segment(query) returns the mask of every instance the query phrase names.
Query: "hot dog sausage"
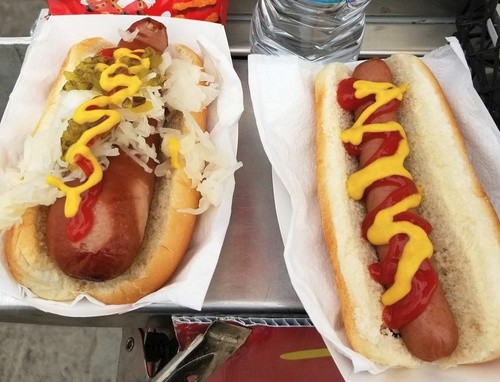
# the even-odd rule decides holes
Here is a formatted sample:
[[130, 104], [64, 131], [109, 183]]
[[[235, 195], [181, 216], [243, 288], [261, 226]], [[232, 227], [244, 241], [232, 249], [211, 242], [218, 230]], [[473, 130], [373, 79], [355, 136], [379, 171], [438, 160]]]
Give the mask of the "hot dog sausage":
[[91, 212], [94, 220], [92, 228], [84, 238], [76, 242], [70, 241], [65, 230], [64, 202], [66, 198], [59, 198], [49, 209], [47, 220], [47, 243], [49, 252], [64, 272], [76, 278], [99, 281], [113, 278], [124, 272], [133, 262], [143, 238], [154, 187], [155, 177], [154, 173], [148, 173], [128, 155], [122, 153], [118, 156], [110, 158], [110, 163], [103, 177], [101, 191]]
[[[76, 278], [99, 281], [115, 278], [129, 268], [136, 256], [143, 239], [155, 183], [155, 172], [147, 172], [129, 156], [121, 152], [119, 156], [110, 158], [110, 163], [104, 174], [95, 202], [89, 210], [93, 220], [92, 226], [84, 237], [77, 240], [69, 238], [66, 230], [64, 210], [65, 198], [60, 198], [49, 208], [47, 220], [47, 241], [48, 251], [65, 273]], [[127, 30], [132, 33], [138, 28], [138, 34], [133, 41], [120, 41], [117, 47], [126, 47], [130, 49], [143, 49], [150, 46], [162, 53], [167, 47], [168, 41], [165, 25], [147, 17], [131, 25]], [[150, 145], [156, 139], [155, 148], [160, 146], [157, 138], [149, 138]], [[148, 164], [151, 169], [155, 168], [155, 162], [150, 160]], [[149, 120], [153, 126], [157, 121]]]
[[[410, 352], [420, 359], [427, 361], [433, 361], [450, 355], [454, 350], [458, 341], [458, 330], [445, 297], [439, 285], [435, 290], [425, 311], [416, 318], [400, 328], [401, 335]], [[353, 78], [378, 82], [392, 82], [392, 75], [386, 64], [382, 60], [376, 59], [362, 63], [354, 70]], [[396, 187], [387, 185], [368, 190], [365, 195], [365, 201], [368, 212], [374, 210]], [[365, 165], [382, 143], [385, 138], [376, 138], [363, 143], [359, 159], [361, 168]], [[396, 110], [381, 114], [373, 119], [372, 123], [380, 123], [397, 120]], [[379, 259], [382, 260], [387, 255], [388, 245], [376, 247]], [[361, 113], [371, 102], [357, 108], [353, 116], [357, 119]]]
[[145, 18], [133, 23], [126, 31], [133, 33], [138, 30], [136, 37], [131, 41], [120, 40], [118, 46], [128, 48], [132, 50], [145, 48], [145, 47], [149, 46], [159, 52], [164, 52], [168, 45], [168, 37], [165, 26], [161, 23], [150, 18]]

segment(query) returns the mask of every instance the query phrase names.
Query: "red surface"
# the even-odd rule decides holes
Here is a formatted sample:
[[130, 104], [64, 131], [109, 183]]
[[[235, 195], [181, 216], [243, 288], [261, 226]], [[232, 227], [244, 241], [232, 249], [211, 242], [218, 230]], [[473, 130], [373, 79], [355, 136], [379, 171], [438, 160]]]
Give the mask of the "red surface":
[[[344, 381], [331, 356], [324, 354], [326, 347], [320, 335], [314, 327], [290, 327], [286, 326], [274, 327], [260, 326], [249, 326], [252, 332], [240, 349], [220, 367], [207, 381], [212, 382], [242, 382], [273, 381], [277, 382]], [[199, 333], [204, 333], [209, 324], [194, 323], [184, 324], [174, 323], [181, 348], [186, 347]], [[316, 349], [320, 351], [316, 357], [307, 359], [287, 360], [282, 358], [283, 355]]]
[[[150, 1], [138, 0], [46, 0], [51, 14], [55, 15], [76, 14], [95, 14], [99, 13], [114, 14], [133, 14], [152, 15], [159, 16], [168, 13], [173, 17], [178, 17], [199, 20], [204, 20], [216, 13], [218, 16], [218, 22], [224, 25], [226, 21], [228, 0], [208, 0], [152, 0]], [[174, 6], [177, 3], [189, 3], [194, 5], [186, 9], [177, 10]]]

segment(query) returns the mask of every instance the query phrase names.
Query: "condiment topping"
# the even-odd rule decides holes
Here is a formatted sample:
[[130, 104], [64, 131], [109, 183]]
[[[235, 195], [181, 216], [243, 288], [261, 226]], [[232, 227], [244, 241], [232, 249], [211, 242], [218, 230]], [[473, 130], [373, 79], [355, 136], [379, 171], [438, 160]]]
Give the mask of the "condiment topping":
[[368, 102], [372, 102], [361, 114], [353, 126], [341, 133], [341, 139], [350, 155], [358, 156], [361, 151], [361, 145], [371, 139], [385, 138], [380, 147], [364, 165], [362, 169], [347, 178], [347, 193], [355, 200], [361, 200], [366, 193], [376, 188], [390, 185], [397, 187], [374, 209], [367, 215], [363, 223], [363, 236], [374, 245], [389, 245], [388, 253], [382, 262], [370, 266], [370, 273], [375, 280], [389, 287], [382, 297], [382, 302], [385, 306], [383, 317], [389, 327], [398, 328], [417, 317], [425, 308], [437, 285], [437, 276], [427, 260], [433, 254], [433, 247], [428, 235], [432, 228], [426, 220], [409, 211], [421, 203], [421, 191], [415, 186], [412, 176], [404, 167], [404, 162], [409, 153], [409, 148], [405, 131], [399, 123], [392, 121], [381, 123], [371, 123], [376, 116], [398, 107], [407, 88], [406, 84], [396, 86], [390, 83], [382, 83], [352, 79], [343, 80], [339, 85], [337, 98], [340, 104], [345, 110], [352, 111]]
[[[47, 176], [47, 183], [58, 188], [66, 194], [65, 211], [65, 217], [70, 218], [76, 215], [82, 199], [81, 194], [98, 184], [102, 179], [103, 172], [100, 165], [90, 149], [89, 146], [95, 138], [109, 131], [121, 121], [121, 116], [119, 112], [110, 108], [111, 105], [121, 106], [124, 101], [134, 96], [144, 83], [138, 75], [150, 68], [150, 58], [141, 56], [145, 50], [138, 50], [132, 51], [126, 48], [118, 48], [112, 52], [115, 62], [110, 65], [100, 62], [95, 65], [96, 69], [101, 71], [99, 85], [108, 94], [96, 97], [80, 105], [73, 114], [74, 122], [81, 125], [89, 125], [94, 126], [84, 132], [76, 142], [70, 146], [63, 158], [72, 166], [79, 165], [79, 159], [83, 158], [92, 165], [92, 170], [85, 182], [75, 186], [66, 185], [63, 181], [52, 175]], [[138, 106], [130, 108], [135, 112], [143, 112], [151, 108], [150, 101], [146, 101]]]
[[180, 167], [179, 158], [180, 147], [180, 143], [178, 139], [173, 138], [169, 138], [168, 143], [168, 147], [171, 158], [171, 164], [172, 168], [177, 169], [181, 168]]
[[[97, 203], [97, 198], [101, 191], [102, 185], [102, 181], [83, 193], [82, 194], [82, 201], [78, 210], [77, 214], [73, 217], [66, 219], [65, 226], [66, 234], [70, 241], [75, 242], [82, 240], [88, 234], [94, 223], [94, 216], [92, 212], [93, 206]], [[92, 163], [82, 157], [78, 157], [76, 161], [78, 165], [82, 170], [86, 176], [90, 176], [93, 171]]]

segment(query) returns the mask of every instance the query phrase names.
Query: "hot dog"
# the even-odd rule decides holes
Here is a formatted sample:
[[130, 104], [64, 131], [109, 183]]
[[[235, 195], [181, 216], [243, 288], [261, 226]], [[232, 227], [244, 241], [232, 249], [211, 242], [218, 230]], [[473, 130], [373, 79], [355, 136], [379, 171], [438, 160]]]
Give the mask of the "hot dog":
[[[205, 130], [208, 104], [218, 95], [214, 76], [204, 72], [201, 59], [189, 47], [182, 45], [169, 46], [167, 32], [163, 24], [146, 17], [131, 25], [116, 46], [99, 38], [85, 40], [71, 48], [49, 95], [46, 110], [31, 141], [54, 145], [51, 167], [33, 200], [13, 200], [11, 210], [16, 210], [0, 228], [5, 231], [4, 248], [9, 269], [18, 282], [40, 297], [55, 300], [71, 300], [83, 292], [109, 304], [131, 303], [163, 286], [179, 264], [189, 244], [197, 216], [209, 207], [206, 193], [200, 185], [210, 176], [205, 171], [207, 153], [215, 158], [212, 146], [206, 147]], [[13, 180], [12, 190], [19, 186], [19, 180]], [[56, 137], [44, 140], [44, 135]], [[28, 149], [24, 156], [33, 155]], [[36, 175], [27, 172], [23, 177]]]
[[[318, 194], [323, 226], [338, 289], [347, 336], [354, 349], [372, 360], [383, 364], [413, 367], [424, 361], [447, 366], [463, 363], [483, 362], [500, 356], [499, 342], [488, 339], [499, 334], [492, 317], [500, 317], [499, 294], [489, 282], [493, 279], [491, 267], [499, 269], [499, 222], [467, 159], [459, 130], [438, 83], [422, 62], [410, 55], [396, 55], [384, 61], [376, 59], [359, 64], [351, 74], [342, 64], [334, 64], [324, 69], [316, 79], [317, 139], [317, 168]], [[450, 211], [450, 192], [458, 193], [481, 211], [480, 215], [466, 213], [468, 219], [488, 220], [484, 226], [472, 228]], [[489, 311], [481, 321], [470, 310], [483, 311]], [[445, 147], [444, 159], [436, 153], [436, 146]], [[461, 286], [466, 278], [468, 289], [475, 291], [467, 295]], [[450, 160], [459, 167], [459, 171], [450, 168]], [[450, 182], [450, 171], [459, 178]], [[447, 186], [443, 186], [443, 178], [448, 180]], [[464, 234], [469, 242], [464, 244]]]
[[[433, 361], [450, 355], [455, 349], [458, 339], [457, 328], [447, 302], [439, 285], [437, 285], [427, 306], [418, 316], [399, 327], [401, 335], [410, 352], [417, 357], [426, 361]], [[382, 60], [369, 60], [357, 66], [353, 73], [353, 79], [392, 83], [392, 77], [388, 67]], [[381, 186], [369, 189], [365, 193], [367, 214], [373, 211], [399, 187], [394, 185]], [[366, 167], [373, 155], [388, 141], [384, 138], [377, 138], [366, 141], [362, 145], [359, 157], [360, 168]], [[397, 120], [396, 110], [377, 115], [370, 123], [382, 123]], [[380, 261], [383, 262], [389, 250], [389, 245], [377, 245], [376, 249]], [[365, 104], [361, 105], [354, 110], [354, 119], [359, 118], [363, 111], [374, 102], [370, 101]], [[412, 213], [416, 213], [415, 209], [411, 209]]]
[[[147, 172], [132, 157], [122, 152], [118, 156], [110, 158], [108, 166], [99, 187], [94, 205], [90, 209], [89, 216], [85, 215], [83, 202], [78, 215], [71, 219], [75, 228], [69, 227], [65, 213], [66, 197], [59, 198], [49, 208], [47, 216], [47, 243], [48, 251], [63, 271], [70, 276], [81, 279], [101, 281], [117, 277], [130, 267], [136, 257], [144, 236], [149, 209], [154, 191], [156, 162], [150, 158], [147, 166], [153, 171]], [[116, 48], [127, 48], [133, 51], [151, 48], [163, 54], [168, 45], [166, 30], [164, 25], [151, 19], [143, 19], [131, 25], [129, 29], [130, 34], [136, 31], [136, 37], [130, 41], [120, 40]], [[78, 224], [78, 220], [84, 220], [90, 225], [88, 234], [81, 234], [82, 224]], [[153, 135], [148, 140], [157, 142], [150, 147], [154, 150], [158, 147], [159, 139]], [[148, 122], [155, 125], [159, 124], [157, 120], [150, 118]], [[90, 200], [91, 191], [89, 189], [86, 200]]]

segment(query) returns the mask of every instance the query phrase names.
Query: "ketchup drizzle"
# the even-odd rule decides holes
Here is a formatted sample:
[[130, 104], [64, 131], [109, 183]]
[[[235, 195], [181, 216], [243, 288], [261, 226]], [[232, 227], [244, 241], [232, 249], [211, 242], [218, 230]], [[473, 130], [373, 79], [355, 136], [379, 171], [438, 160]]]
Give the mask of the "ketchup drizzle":
[[[385, 323], [392, 329], [398, 329], [420, 315], [426, 308], [438, 283], [437, 275], [427, 258], [421, 264], [412, 281], [411, 291], [404, 298], [389, 306], [384, 307], [382, 317]], [[365, 190], [365, 195], [375, 189], [388, 186], [396, 187], [378, 206], [368, 213], [362, 223], [361, 229], [363, 238], [367, 240], [367, 231], [372, 224], [378, 212], [392, 206], [410, 195], [418, 193], [418, 189], [412, 180], [398, 175], [393, 175], [376, 181]], [[393, 284], [399, 260], [409, 237], [402, 233], [393, 236], [389, 242], [388, 252], [382, 261], [370, 265], [368, 269], [372, 278], [376, 281], [389, 287]], [[364, 165], [365, 167], [381, 157], [394, 155], [402, 138], [398, 131], [387, 131], [389, 132], [365, 133], [361, 145], [355, 145], [348, 143], [344, 143], [344, 147], [349, 155], [356, 157], [360, 155], [363, 144], [374, 139], [383, 139], [378, 149]], [[373, 103], [375, 100], [373, 95], [360, 99], [356, 99], [354, 84], [357, 80], [355, 77], [340, 81], [337, 92], [337, 99], [340, 105], [344, 110], [352, 112], [359, 107]], [[411, 211], [406, 211], [394, 216], [394, 221], [407, 221], [420, 227], [428, 234], [433, 230], [429, 222]], [[396, 110], [401, 103], [397, 100], [392, 100], [378, 109], [367, 119], [366, 124], [370, 124], [375, 118], [390, 111]]]
[[[102, 189], [102, 182], [100, 182], [83, 193], [82, 194], [82, 200], [76, 215], [74, 217], [65, 219], [65, 229], [68, 239], [72, 242], [78, 242], [88, 235], [94, 223], [94, 215], [92, 210], [96, 203], [99, 195]], [[75, 158], [78, 165], [88, 178], [93, 171], [93, 165], [89, 160], [78, 154]]]
[[[94, 168], [92, 162], [80, 154], [74, 156], [74, 163], [79, 166], [87, 178], [94, 176], [100, 180], [97, 184], [88, 188], [85, 192], [79, 193], [81, 199], [76, 212], [75, 216], [65, 219], [65, 229], [68, 239], [73, 242], [78, 242], [88, 235], [94, 224], [94, 218], [93, 209], [102, 190], [102, 174], [100, 167]], [[108, 90], [106, 96], [105, 103], [102, 107], [97, 104], [91, 104], [85, 107], [85, 112], [101, 109], [109, 109], [111, 102], [109, 97], [131, 86], [127, 81], [109, 90], [112, 85], [106, 86], [102, 84], [102, 77], [99, 81], [102, 87]], [[118, 47], [104, 49], [99, 52], [99, 61], [103, 60], [110, 65], [115, 60], [115, 52], [123, 46], [121, 41]], [[107, 78], [121, 74], [130, 75], [129, 65], [122, 66], [118, 65], [115, 69], [114, 73], [106, 76]], [[107, 114], [96, 121], [88, 121], [87, 127], [91, 129], [106, 122], [107, 118], [111, 118], [111, 114]], [[165, 27], [160, 23], [152, 21], [148, 21], [148, 26], [152, 25], [156, 27], [155, 31], [160, 30], [165, 31]], [[95, 132], [95, 136], [86, 142], [87, 146], [90, 146], [98, 139], [100, 135]], [[130, 49], [135, 56], [144, 57], [142, 49], [136, 50]], [[117, 117], [118, 111], [113, 111], [113, 117]], [[167, 41], [165, 34], [165, 46], [162, 51], [166, 49]], [[78, 181], [73, 181], [72, 184], [78, 184]], [[142, 60], [140, 65], [144, 66]], [[97, 96], [96, 98], [100, 98], [104, 96]], [[135, 89], [131, 94], [136, 93]]]
[[[68, 239], [72, 242], [78, 242], [87, 236], [94, 224], [94, 219], [93, 208], [98, 200], [98, 196], [102, 189], [102, 181], [81, 194], [82, 199], [76, 215], [70, 218], [66, 218], [65, 223], [65, 229]], [[92, 174], [94, 170], [92, 162], [81, 155], [76, 155], [75, 160], [76, 164], [80, 167], [87, 178]], [[110, 48], [99, 52], [106, 58], [113, 58], [113, 53], [118, 48]], [[124, 88], [123, 86], [118, 86], [106, 94], [109, 96]], [[95, 105], [91, 105], [86, 108], [86, 110], [95, 110], [100, 108]], [[92, 145], [99, 137], [99, 135], [90, 140], [88, 145]], [[109, 117], [104, 117], [95, 122], [95, 125], [102, 122]]]
[[119, 48], [115, 47], [113, 48], [107, 48], [100, 51], [99, 53], [107, 62], [110, 61], [114, 60], [114, 52]]

